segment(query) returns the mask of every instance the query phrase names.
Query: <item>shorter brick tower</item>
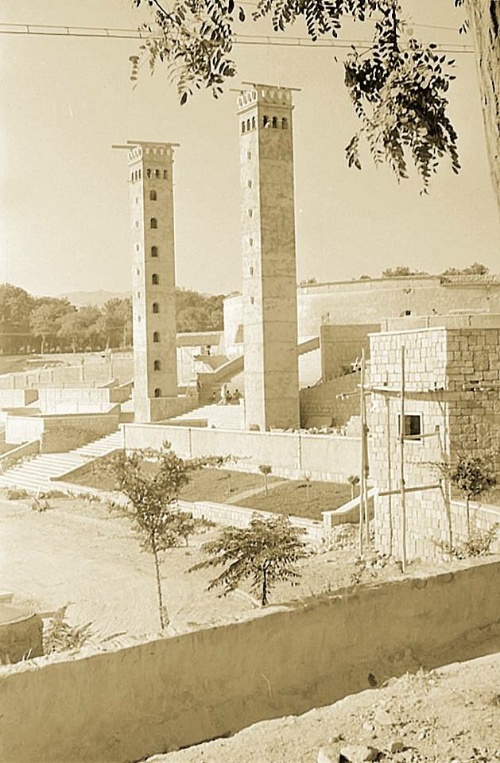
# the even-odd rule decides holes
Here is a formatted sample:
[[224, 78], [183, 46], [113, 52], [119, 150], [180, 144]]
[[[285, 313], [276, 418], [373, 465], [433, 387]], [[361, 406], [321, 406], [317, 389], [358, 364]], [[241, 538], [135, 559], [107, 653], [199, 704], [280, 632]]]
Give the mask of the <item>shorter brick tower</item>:
[[164, 417], [168, 408], [167, 400], [177, 396], [176, 318], [175, 305], [175, 264], [173, 186], [173, 149], [177, 144], [129, 141], [130, 195], [133, 253], [132, 262], [134, 365], [134, 401], [136, 422], [158, 421]]

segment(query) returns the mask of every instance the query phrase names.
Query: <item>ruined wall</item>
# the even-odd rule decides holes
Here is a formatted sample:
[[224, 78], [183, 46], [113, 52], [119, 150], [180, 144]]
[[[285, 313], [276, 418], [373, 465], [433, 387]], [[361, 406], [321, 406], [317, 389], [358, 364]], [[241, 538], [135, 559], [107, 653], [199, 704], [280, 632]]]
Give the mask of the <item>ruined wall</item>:
[[264, 719], [299, 714], [369, 687], [369, 674], [374, 675], [379, 685], [389, 678], [423, 666], [429, 668], [477, 655], [475, 642], [499, 633], [500, 609], [498, 597], [492, 596], [500, 571], [498, 562], [424, 578], [409, 579], [373, 587], [362, 587], [337, 595], [328, 595], [286, 608], [255, 613], [249, 621], [203, 630], [106, 653], [38, 665], [30, 663], [0, 670], [0, 757], [3, 763], [97, 763], [122, 763], [227, 734]]
[[323, 379], [325, 381], [341, 376], [350, 365], [361, 358], [362, 350], [365, 350], [365, 355], [368, 360], [370, 347], [369, 334], [380, 331], [380, 323], [373, 324], [347, 325], [321, 325], [320, 330], [321, 358]]

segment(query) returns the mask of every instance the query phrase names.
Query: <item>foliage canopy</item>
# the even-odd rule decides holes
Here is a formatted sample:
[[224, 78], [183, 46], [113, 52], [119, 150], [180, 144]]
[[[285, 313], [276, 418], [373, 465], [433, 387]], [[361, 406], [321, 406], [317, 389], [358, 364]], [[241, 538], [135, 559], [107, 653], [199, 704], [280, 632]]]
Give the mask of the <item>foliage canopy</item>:
[[[424, 191], [443, 157], [447, 155], [456, 174], [460, 168], [457, 147], [457, 135], [447, 115], [449, 85], [453, 79], [453, 60], [439, 52], [433, 43], [426, 45], [415, 38], [405, 20], [400, 0], [315, 0], [306, 3], [295, 0], [259, 0], [251, 18], [255, 21], [270, 17], [275, 33], [283, 32], [302, 17], [311, 40], [315, 41], [323, 37], [338, 38], [347, 17], [359, 23], [374, 22], [371, 47], [362, 53], [354, 47], [344, 64], [346, 87], [361, 126], [345, 148], [348, 165], [361, 169], [360, 139], [365, 138], [375, 163], [387, 162], [399, 180], [408, 178], [408, 163], [412, 163], [422, 179]], [[245, 9], [233, 0], [174, 0], [171, 9], [161, 0], [134, 0], [134, 6], [149, 5], [153, 12], [153, 23], [144, 26], [149, 35], [142, 47], [153, 71], [158, 61], [166, 66], [169, 80], [177, 85], [181, 105], [185, 104], [196, 89], [208, 88], [217, 99], [223, 92], [223, 85], [237, 74], [233, 53], [238, 27], [248, 19]], [[138, 57], [134, 57], [133, 79], [137, 79]], [[454, 0], [456, 6], [462, 5], [464, 0]]]

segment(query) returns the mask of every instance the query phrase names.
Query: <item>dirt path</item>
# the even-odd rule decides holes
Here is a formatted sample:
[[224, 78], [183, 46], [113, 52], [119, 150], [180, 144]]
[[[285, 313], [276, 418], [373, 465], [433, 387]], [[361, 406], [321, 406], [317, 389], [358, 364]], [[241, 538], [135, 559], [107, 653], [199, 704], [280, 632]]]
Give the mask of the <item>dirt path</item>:
[[[256, 724], [228, 739], [218, 740], [181, 751], [149, 758], [148, 763], [300, 763], [316, 763], [320, 748], [328, 748], [331, 763], [338, 763], [340, 751], [350, 745], [371, 747], [380, 752], [376, 759], [388, 763], [494, 763], [500, 760], [500, 654], [456, 664], [427, 673], [423, 672], [391, 680], [386, 688], [371, 690], [347, 697], [331, 706], [314, 710], [300, 717], [290, 717]], [[354, 757], [350, 760], [372, 760], [376, 758]]]

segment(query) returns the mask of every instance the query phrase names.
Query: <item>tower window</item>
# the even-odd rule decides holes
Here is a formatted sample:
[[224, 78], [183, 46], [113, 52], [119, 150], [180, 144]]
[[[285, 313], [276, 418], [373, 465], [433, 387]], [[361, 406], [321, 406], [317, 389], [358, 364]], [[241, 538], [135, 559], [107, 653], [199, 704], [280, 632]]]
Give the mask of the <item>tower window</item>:
[[154, 371], [160, 371], [161, 369], [161, 364], [160, 360], [155, 360], [153, 365]]
[[158, 285], [159, 283], [159, 275], [155, 273], [152, 276], [152, 284], [154, 285]]
[[156, 314], [159, 313], [159, 303], [156, 302], [152, 304], [152, 312]]
[[136, 251], [139, 251], [140, 250], [140, 246], [141, 245], [137, 244], [135, 246]]
[[154, 393], [155, 398], [157, 398], [161, 397], [161, 389], [159, 388], [155, 388]]
[[131, 182], [134, 182], [134, 172], [132, 172], [131, 175]]
[[251, 217], [253, 216], [253, 211], [250, 207], [250, 209], [248, 209], [248, 216]]
[[254, 269], [255, 268], [251, 267], [249, 269], [250, 276], [253, 276], [254, 274]]
[[249, 238], [249, 244], [252, 248], [254, 241], [253, 243], [253, 238]]
[[246, 124], [246, 128], [248, 132], [250, 131], [251, 127], [251, 123], [250, 119], [247, 119]]
[[155, 343], [159, 343], [160, 341], [160, 335], [157, 331], [153, 333], [153, 342]]
[[247, 159], [250, 160], [251, 160], [252, 156], [251, 151], [247, 151]]
[[243, 120], [241, 124], [241, 133], [244, 134], [245, 134], [246, 130], [246, 124], [244, 120]]
[[138, 268], [136, 268], [136, 275], [140, 275], [140, 269]]
[[[415, 440], [420, 441], [423, 429], [422, 428], [422, 414], [405, 414], [404, 419], [404, 435], [405, 439]], [[401, 417], [399, 414], [398, 419], [398, 431], [401, 432]]]
[[256, 120], [255, 116], [253, 116], [251, 121], [252, 125], [252, 129], [255, 129], [256, 127]]
[[158, 257], [158, 247], [156, 246], [152, 246], [151, 249], [151, 257]]
[[151, 190], [149, 196], [150, 200], [152, 201], [156, 201], [157, 199], [157, 194], [156, 190]]
[[265, 128], [269, 126], [269, 116], [265, 115], [264, 114], [262, 122], [262, 126]]
[[250, 178], [247, 182], [248, 189], [249, 188], [253, 187], [252, 186], [252, 181]]
[[141, 293], [139, 290], [136, 294], [137, 298], [140, 299], [141, 297]]
[[163, 179], [168, 179], [168, 174], [167, 170], [164, 170], [163, 173]]
[[255, 300], [253, 296], [251, 296], [250, 299], [250, 304], [252, 304], [253, 305]]
[[138, 228], [139, 226], [139, 221], [136, 221], [135, 223], [135, 227]]
[[157, 169], [155, 171], [155, 177], [159, 179], [160, 177], [160, 171], [161, 170]]
[[272, 119], [272, 126], [273, 128], [277, 128], [278, 126], [278, 120], [276, 116], [273, 116]]
[[147, 169], [147, 177], [150, 178], [151, 178], [151, 169]]
[[151, 218], [150, 221], [150, 225], [151, 229], [157, 229], [157, 219], [155, 218]]
[[288, 129], [288, 121], [286, 117], [283, 117], [281, 123], [282, 129]]
[[142, 176], [142, 172], [140, 168], [138, 171], [138, 179], [141, 179]]

